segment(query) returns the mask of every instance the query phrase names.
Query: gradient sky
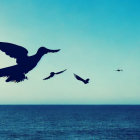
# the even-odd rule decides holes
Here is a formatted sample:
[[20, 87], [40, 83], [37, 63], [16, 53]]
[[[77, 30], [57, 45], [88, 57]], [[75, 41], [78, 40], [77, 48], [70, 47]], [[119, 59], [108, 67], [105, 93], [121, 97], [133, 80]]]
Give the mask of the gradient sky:
[[[0, 78], [0, 104], [139, 104], [140, 102], [140, 7], [140, 0], [59, 0], [0, 0], [0, 42], [11, 42], [23, 46], [29, 50], [29, 55], [33, 55], [40, 46], [45, 46], [51, 49], [61, 49], [60, 53], [45, 55], [36, 68], [27, 74], [29, 79], [17, 84], [13, 83], [6, 83], [4, 78]], [[0, 52], [0, 68], [16, 64], [15, 60], [7, 56], [2, 52]], [[66, 67], [68, 71], [47, 81], [41, 80], [48, 75], [52, 71], [56, 72], [65, 69]], [[91, 80], [90, 84], [86, 85], [74, 79], [73, 72], [85, 78], [89, 77]], [[118, 68], [123, 68], [124, 72], [114, 72]]]

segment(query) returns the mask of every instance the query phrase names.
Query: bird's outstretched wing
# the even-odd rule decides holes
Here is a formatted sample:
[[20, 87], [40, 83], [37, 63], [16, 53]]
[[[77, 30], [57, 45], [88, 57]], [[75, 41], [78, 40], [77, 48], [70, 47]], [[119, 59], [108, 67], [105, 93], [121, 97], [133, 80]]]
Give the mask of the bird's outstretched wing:
[[50, 76], [47, 77], [42, 80], [47, 80], [53, 77], [53, 75], [51, 73]]
[[0, 77], [9, 77], [10, 75], [14, 75], [12, 74], [18, 71], [18, 67], [19, 66], [15, 65], [13, 66], [12, 66], [0, 69]]
[[54, 74], [60, 74], [66, 71], [67, 69], [64, 70], [56, 73]]
[[17, 59], [17, 63], [19, 63], [25, 59], [26, 59], [28, 53], [27, 49], [24, 48], [24, 47], [13, 44], [12, 43], [0, 42], [0, 50], [4, 52], [11, 57]]
[[77, 80], [84, 81], [84, 79], [83, 79], [79, 76], [75, 74], [74, 75]]
[[6, 83], [7, 82], [12, 82], [12, 81], [16, 82], [20, 82], [26, 79], [27, 79], [27, 78], [24, 73], [18, 73], [19, 69], [19, 66], [18, 65], [14, 65], [14, 66], [7, 67], [2, 69], [0, 69], [0, 77], [7, 77]]

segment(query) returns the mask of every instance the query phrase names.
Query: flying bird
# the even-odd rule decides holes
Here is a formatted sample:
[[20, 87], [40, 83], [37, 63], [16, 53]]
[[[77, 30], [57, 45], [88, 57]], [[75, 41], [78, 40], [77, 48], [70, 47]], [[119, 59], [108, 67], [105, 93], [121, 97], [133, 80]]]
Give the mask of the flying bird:
[[26, 80], [24, 79], [29, 79], [24, 75], [26, 74], [34, 68], [35, 68], [42, 57], [44, 55], [48, 53], [55, 53], [59, 51], [60, 51], [60, 49], [54, 50], [49, 49], [44, 47], [40, 47], [35, 55], [29, 56], [28, 55], [28, 50], [21, 46], [10, 43], [4, 42], [0, 42], [0, 50], [4, 52], [12, 58], [15, 58], [17, 63], [17, 64], [12, 66], [0, 69], [0, 77], [9, 77], [6, 80], [6, 82], [12, 82], [10, 81], [20, 82]]
[[116, 70], [115, 71], [121, 72], [119, 71], [123, 71], [123, 69], [118, 69]]
[[43, 79], [43, 80], [47, 80], [53, 77], [58, 74], [60, 74], [67, 70], [66, 68], [65, 70], [58, 72], [54, 73], [56, 72], [51, 72], [49, 76]]
[[88, 78], [89, 79], [84, 79], [79, 76], [75, 74], [74, 75], [77, 80], [78, 80], [82, 81], [84, 84], [88, 84], [90, 79]]

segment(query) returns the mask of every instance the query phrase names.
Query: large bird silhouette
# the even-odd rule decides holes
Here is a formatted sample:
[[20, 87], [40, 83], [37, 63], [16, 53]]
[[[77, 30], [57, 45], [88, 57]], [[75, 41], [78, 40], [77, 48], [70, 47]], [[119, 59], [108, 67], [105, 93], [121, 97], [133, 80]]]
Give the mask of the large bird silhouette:
[[90, 79], [87, 79], [85, 80], [79, 76], [75, 74], [74, 75], [77, 80], [84, 82], [82, 83], [87, 84], [88, 84]]
[[0, 50], [4, 52], [11, 57], [16, 59], [17, 65], [12, 66], [1, 69], [0, 70], [0, 77], [8, 77], [6, 81], [7, 82], [13, 81], [18, 82], [20, 82], [28, 78], [24, 75], [26, 74], [34, 68], [35, 68], [38, 63], [42, 57], [44, 55], [48, 53], [55, 53], [61, 50], [60, 49], [56, 50], [54, 50], [48, 49], [44, 47], [40, 47], [35, 55], [31, 56], [28, 56], [28, 50], [21, 46], [16, 45], [11, 43], [4, 42], [0, 42]]
[[56, 72], [51, 72], [49, 76], [43, 79], [43, 80], [47, 80], [53, 77], [58, 74], [60, 74], [67, 70], [66, 68], [65, 70], [58, 72], [54, 73]]

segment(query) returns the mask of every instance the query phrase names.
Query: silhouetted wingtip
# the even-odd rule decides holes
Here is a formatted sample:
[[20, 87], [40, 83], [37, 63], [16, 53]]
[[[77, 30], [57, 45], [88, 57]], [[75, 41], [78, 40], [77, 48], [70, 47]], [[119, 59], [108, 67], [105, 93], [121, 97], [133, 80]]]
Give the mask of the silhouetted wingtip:
[[55, 50], [55, 52], [58, 52], [62, 49], [57, 49], [59, 50]]

